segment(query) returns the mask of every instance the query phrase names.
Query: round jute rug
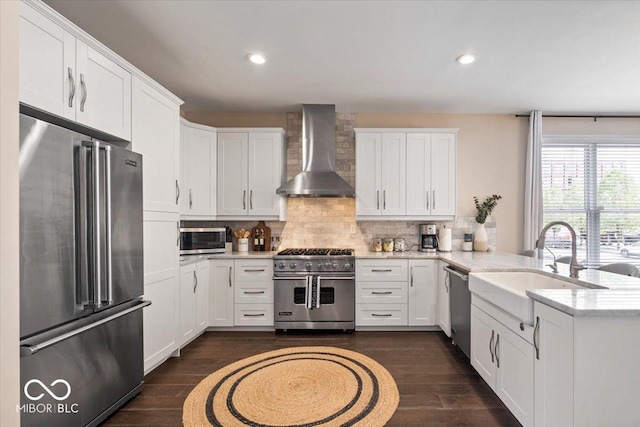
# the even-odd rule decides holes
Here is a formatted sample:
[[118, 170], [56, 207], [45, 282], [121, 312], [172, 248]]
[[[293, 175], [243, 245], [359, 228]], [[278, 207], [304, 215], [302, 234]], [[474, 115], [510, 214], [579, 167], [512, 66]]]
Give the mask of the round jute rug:
[[395, 381], [389, 372], [375, 361], [359, 353], [338, 348], [314, 346], [310, 347], [293, 347], [260, 354], [231, 364], [213, 373], [198, 384], [186, 399], [183, 409], [183, 422], [186, 427], [219, 426], [302, 427], [323, 426], [383, 426], [391, 417], [399, 404], [399, 394]]

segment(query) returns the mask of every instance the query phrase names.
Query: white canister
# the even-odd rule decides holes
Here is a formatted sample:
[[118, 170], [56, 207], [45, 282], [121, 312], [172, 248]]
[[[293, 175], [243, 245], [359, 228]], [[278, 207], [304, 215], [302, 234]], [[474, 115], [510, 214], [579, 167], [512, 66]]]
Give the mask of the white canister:
[[249, 239], [247, 238], [239, 238], [238, 241], [238, 252], [248, 252], [249, 250]]
[[450, 252], [452, 249], [452, 230], [449, 228], [444, 228], [444, 227], [440, 229], [439, 234], [438, 250], [444, 252]]

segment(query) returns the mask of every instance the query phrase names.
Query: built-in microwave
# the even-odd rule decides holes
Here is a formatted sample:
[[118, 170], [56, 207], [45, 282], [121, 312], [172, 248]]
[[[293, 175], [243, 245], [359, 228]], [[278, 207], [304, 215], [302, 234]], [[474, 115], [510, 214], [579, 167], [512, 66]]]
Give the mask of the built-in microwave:
[[217, 253], [225, 253], [226, 229], [223, 227], [220, 228], [180, 228], [180, 255], [206, 254]]

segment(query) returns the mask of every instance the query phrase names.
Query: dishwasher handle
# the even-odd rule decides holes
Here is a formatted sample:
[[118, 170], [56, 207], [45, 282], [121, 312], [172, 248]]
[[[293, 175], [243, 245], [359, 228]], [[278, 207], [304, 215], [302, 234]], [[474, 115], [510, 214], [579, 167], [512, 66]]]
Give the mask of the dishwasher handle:
[[469, 275], [460, 273], [460, 272], [450, 268], [449, 266], [446, 266], [442, 268], [449, 273], [452, 274], [457, 277], [466, 282], [468, 281], [468, 276]]

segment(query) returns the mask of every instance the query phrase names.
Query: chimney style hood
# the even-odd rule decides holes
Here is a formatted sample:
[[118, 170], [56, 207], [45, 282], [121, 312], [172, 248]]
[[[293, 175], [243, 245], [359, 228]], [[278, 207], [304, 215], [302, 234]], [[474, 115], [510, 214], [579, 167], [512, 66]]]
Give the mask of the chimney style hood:
[[329, 104], [303, 104], [302, 172], [276, 190], [276, 194], [291, 197], [355, 197], [355, 190], [346, 181], [335, 172], [336, 137], [335, 120], [335, 105]]

